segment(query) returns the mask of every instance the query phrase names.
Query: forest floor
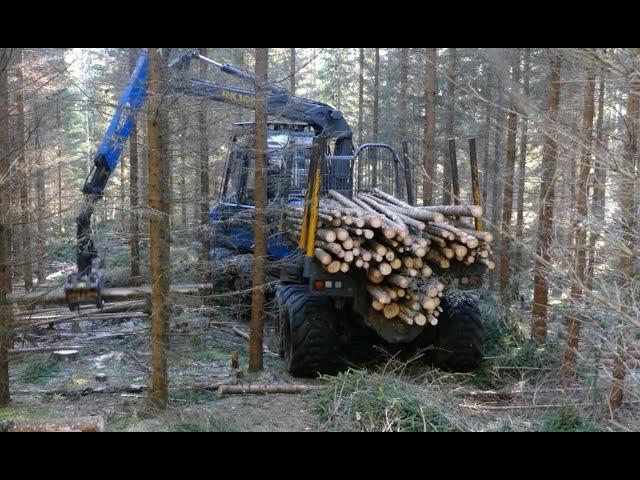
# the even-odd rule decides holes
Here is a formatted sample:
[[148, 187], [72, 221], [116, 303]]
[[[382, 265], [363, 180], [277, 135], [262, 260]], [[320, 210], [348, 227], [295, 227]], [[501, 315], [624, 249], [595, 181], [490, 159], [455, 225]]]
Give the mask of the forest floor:
[[[148, 318], [81, 321], [81, 332], [73, 332], [70, 324], [60, 324], [51, 329], [38, 327], [19, 339], [14, 348], [37, 347], [73, 347], [80, 351], [78, 360], [71, 362], [54, 361], [50, 352], [13, 354], [10, 365], [13, 404], [0, 411], [0, 422], [15, 419], [55, 419], [92, 415], [103, 416], [106, 431], [317, 431], [322, 430], [513, 431], [640, 430], [640, 377], [637, 366], [629, 372], [626, 404], [613, 418], [606, 405], [611, 375], [611, 362], [597, 360], [592, 351], [582, 351], [575, 379], [565, 381], [559, 376], [563, 325], [558, 321], [551, 322], [549, 342], [539, 347], [527, 340], [528, 309], [503, 309], [489, 292], [481, 293], [486, 333], [486, 359], [482, 367], [470, 374], [458, 375], [433, 369], [423, 362], [419, 353], [403, 361], [378, 351], [376, 363], [355, 367], [337, 376], [314, 380], [293, 379], [286, 372], [281, 358], [266, 352], [264, 372], [253, 377], [246, 373], [248, 343], [237, 331], [248, 332], [246, 298], [228, 298], [209, 305], [196, 298], [173, 306], [169, 349], [170, 407], [165, 412], [150, 410], [144, 390], [149, 378], [150, 356]], [[228, 395], [206, 390], [203, 386], [232, 381], [257, 384], [311, 384], [325, 387], [305, 394]], [[190, 282], [196, 257], [185, 248], [173, 251], [175, 282]], [[276, 351], [272, 325], [274, 304], [267, 305], [266, 343], [268, 348]], [[245, 376], [237, 381], [231, 367], [231, 357], [236, 352]], [[118, 286], [116, 263], [110, 271], [112, 286]], [[106, 381], [98, 381], [96, 374], [106, 374]]]

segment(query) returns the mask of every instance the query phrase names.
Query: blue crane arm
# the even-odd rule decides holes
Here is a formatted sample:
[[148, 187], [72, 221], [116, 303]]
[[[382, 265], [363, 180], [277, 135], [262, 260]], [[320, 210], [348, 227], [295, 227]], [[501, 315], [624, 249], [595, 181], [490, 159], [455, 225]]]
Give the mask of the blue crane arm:
[[104, 192], [109, 176], [116, 169], [123, 148], [132, 130], [137, 112], [143, 107], [147, 97], [148, 64], [147, 49], [142, 49], [128, 83], [120, 98], [113, 116], [94, 159], [94, 169], [87, 179], [83, 188], [83, 194], [94, 196], [101, 196]]
[[[97, 255], [91, 237], [91, 219], [96, 202], [102, 197], [111, 174], [117, 167], [122, 150], [133, 128], [136, 113], [143, 107], [147, 97], [148, 65], [147, 49], [142, 49], [128, 84], [119, 101], [103, 140], [96, 153], [93, 169], [87, 178], [82, 190], [86, 198], [82, 209], [76, 220], [77, 226], [77, 259], [78, 273], [83, 276], [91, 270], [93, 260]], [[326, 104], [296, 97], [283, 88], [271, 85], [267, 92], [267, 110], [269, 115], [305, 123], [311, 126], [317, 134], [335, 140], [334, 155], [345, 156], [354, 154], [351, 130], [341, 112], [332, 108]], [[186, 79], [184, 75], [170, 82], [170, 91], [249, 108], [253, 108], [255, 100], [255, 88], [251, 89], [220, 85], [216, 83], [197, 79]], [[255, 87], [255, 83], [251, 75], [231, 65], [218, 63], [200, 55], [196, 52], [185, 52], [168, 66], [177, 70], [187, 71], [191, 60], [196, 59], [215, 65], [223, 72], [238, 77]]]
[[134, 124], [135, 115], [143, 106], [147, 97], [148, 62], [147, 49], [143, 49], [137, 60], [137, 62], [128, 84], [121, 97], [115, 112], [101, 144], [97, 152], [97, 156], [103, 157], [110, 171], [114, 170], [118, 163], [121, 152]]
[[[352, 155], [354, 151], [352, 140], [352, 132], [342, 113], [323, 103], [301, 98], [293, 95], [288, 91], [276, 86], [271, 86], [267, 93], [267, 111], [269, 115], [307, 124], [313, 128], [317, 134], [335, 140], [334, 155]], [[236, 105], [247, 108], [253, 108], [255, 100], [254, 90], [238, 87], [223, 85], [208, 81], [197, 79], [178, 79], [171, 82], [170, 91], [183, 94]]]

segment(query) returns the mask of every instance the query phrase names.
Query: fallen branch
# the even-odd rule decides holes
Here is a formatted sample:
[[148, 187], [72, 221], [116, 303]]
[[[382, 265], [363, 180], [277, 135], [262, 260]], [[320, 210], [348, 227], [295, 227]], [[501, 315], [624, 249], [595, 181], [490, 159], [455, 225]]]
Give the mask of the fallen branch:
[[141, 312], [113, 313], [96, 313], [87, 315], [82, 312], [78, 313], [70, 314], [65, 317], [61, 317], [56, 319], [52, 319], [19, 325], [14, 328], [15, 332], [26, 330], [41, 326], [63, 323], [67, 323], [79, 321], [110, 320], [141, 318], [145, 318], [149, 316], [148, 314]]
[[292, 385], [288, 384], [276, 385], [268, 385], [230, 385], [220, 386], [219, 389], [220, 394], [295, 394], [318, 390], [326, 387], [319, 385]]

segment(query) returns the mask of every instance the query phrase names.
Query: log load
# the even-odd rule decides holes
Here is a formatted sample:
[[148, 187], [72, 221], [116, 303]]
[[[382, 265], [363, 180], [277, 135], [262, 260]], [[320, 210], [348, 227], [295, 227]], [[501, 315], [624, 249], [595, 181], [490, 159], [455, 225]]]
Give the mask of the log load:
[[[320, 204], [314, 256], [327, 273], [332, 273], [365, 270], [367, 280], [367, 291], [370, 297], [372, 309], [386, 318], [410, 325], [435, 326], [442, 311], [441, 302], [444, 286], [434, 275], [433, 266], [446, 270], [458, 264], [470, 265], [478, 261], [490, 269], [496, 266], [491, 259], [492, 232], [475, 230], [471, 224], [464, 222], [463, 218], [482, 218], [482, 208], [477, 205], [441, 205], [418, 207], [410, 205], [376, 188], [367, 193], [358, 193], [352, 199], [332, 190]], [[299, 238], [303, 214], [302, 208], [294, 208], [287, 212], [287, 228], [294, 241]]]

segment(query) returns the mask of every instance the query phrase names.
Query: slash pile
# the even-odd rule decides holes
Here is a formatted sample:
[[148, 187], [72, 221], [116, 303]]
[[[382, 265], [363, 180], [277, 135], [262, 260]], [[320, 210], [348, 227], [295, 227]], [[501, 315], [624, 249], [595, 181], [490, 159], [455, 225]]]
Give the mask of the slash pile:
[[[473, 225], [463, 222], [462, 218], [481, 218], [482, 208], [476, 205], [454, 205], [419, 207], [412, 206], [378, 189], [374, 189], [369, 193], [359, 193], [350, 199], [332, 189], [320, 204], [318, 228], [316, 232], [315, 256], [328, 273], [347, 272], [354, 268], [364, 270], [368, 279], [367, 288], [370, 295], [372, 308], [388, 319], [397, 319], [411, 325], [437, 325], [442, 310], [440, 303], [445, 286], [433, 276], [432, 266], [444, 270], [451, 268], [454, 261], [469, 265], [476, 262], [483, 263], [490, 269], [496, 268], [490, 259], [493, 237], [490, 232], [476, 231]], [[287, 216], [290, 232], [299, 239], [303, 214], [303, 209], [292, 209]]]

